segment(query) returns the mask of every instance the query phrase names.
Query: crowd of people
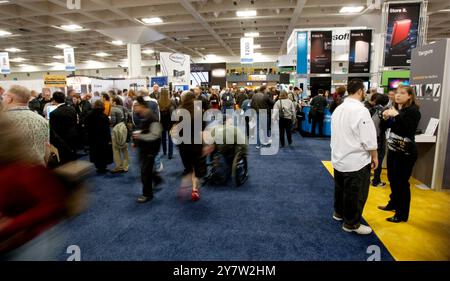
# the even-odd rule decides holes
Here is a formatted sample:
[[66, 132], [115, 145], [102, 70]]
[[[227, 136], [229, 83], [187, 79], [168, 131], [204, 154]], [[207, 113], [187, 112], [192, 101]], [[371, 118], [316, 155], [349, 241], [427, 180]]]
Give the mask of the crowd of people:
[[[203, 113], [208, 109], [220, 110], [226, 116], [231, 112], [245, 112], [250, 109], [255, 110], [257, 115], [267, 111], [267, 126], [262, 125], [259, 117], [253, 125], [249, 117], [245, 118], [246, 143], [251, 137], [256, 138], [256, 149], [270, 145], [269, 137], [273, 120], [278, 121], [280, 148], [293, 145], [292, 133], [297, 132], [301, 109], [308, 102], [310, 106], [314, 132], [317, 124], [321, 133], [325, 107], [333, 111], [331, 143], [335, 182], [334, 220], [343, 221], [343, 230], [363, 234], [371, 233], [370, 227], [361, 224], [361, 217], [368, 193], [372, 168], [374, 172], [372, 186], [382, 187], [386, 184], [381, 181], [381, 166], [387, 146], [387, 171], [392, 193], [388, 205], [378, 207], [385, 211], [395, 211], [395, 215], [389, 218], [389, 222], [407, 222], [411, 200], [409, 181], [417, 155], [414, 138], [421, 114], [412, 88], [403, 85], [388, 95], [365, 91], [363, 81], [354, 79], [348, 82], [348, 87], [339, 87], [332, 96], [328, 91], [319, 90], [317, 95], [311, 99], [298, 87], [290, 87], [283, 90], [262, 86], [255, 91], [243, 88], [205, 89], [198, 87], [182, 92], [155, 85], [149, 90], [111, 90], [106, 93], [80, 94], [73, 90], [67, 92], [45, 90], [39, 94], [21, 86], [13, 86], [6, 90], [0, 87], [0, 128], [3, 140], [0, 144], [0, 226], [0, 253], [11, 249], [1, 247], [2, 241], [26, 228], [34, 229], [31, 233], [16, 240], [18, 244], [29, 240], [56, 223], [59, 214], [64, 207], [62, 198], [68, 194], [57, 179], [53, 178], [50, 170], [75, 161], [87, 153], [98, 173], [125, 173], [134, 168], [129, 159], [129, 147], [136, 148], [138, 152], [142, 195], [136, 199], [140, 203], [152, 201], [154, 187], [164, 181], [160, 174], [164, 168], [162, 160], [166, 157], [168, 161], [174, 157], [174, 147], [173, 134], [183, 121], [191, 123], [191, 128], [195, 128], [194, 115]], [[200, 188], [207, 171], [207, 156], [214, 148], [214, 144], [207, 144], [203, 141], [207, 123], [203, 121], [199, 129], [191, 131], [188, 137], [189, 141], [177, 144], [184, 169], [181, 186], [191, 189], [191, 201], [200, 200]], [[173, 120], [173, 113], [183, 109], [190, 114], [190, 120]], [[19, 191], [23, 194], [10, 201], [11, 186], [23, 186]], [[21, 223], [15, 219], [17, 212], [22, 212], [25, 217]], [[32, 187], [37, 184], [44, 187], [38, 192], [34, 192]], [[27, 174], [26, 178], [12, 176], [17, 172]], [[17, 211], [10, 208], [17, 203], [23, 208]], [[107, 166], [113, 163], [114, 167], [109, 171]], [[33, 224], [33, 220], [39, 220], [41, 224]]]

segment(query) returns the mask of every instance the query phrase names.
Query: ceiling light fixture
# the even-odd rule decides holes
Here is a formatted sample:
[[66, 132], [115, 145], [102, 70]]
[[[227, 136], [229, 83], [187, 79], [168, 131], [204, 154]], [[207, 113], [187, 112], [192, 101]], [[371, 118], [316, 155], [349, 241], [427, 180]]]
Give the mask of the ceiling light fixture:
[[450, 12], [450, 9], [441, 9], [443, 10], [439, 10], [439, 12]]
[[71, 24], [67, 25], [61, 25], [60, 28], [65, 30], [68, 31], [78, 31], [83, 30], [83, 27], [80, 26], [75, 24]]
[[12, 35], [12, 33], [4, 30], [0, 30], [0, 36], [7, 36]]
[[72, 48], [70, 45], [64, 44], [59, 44], [54, 47], [60, 49]]
[[26, 60], [28, 59], [26, 59], [21, 57], [17, 57], [17, 58], [10, 59], [11, 62], [22, 62]]
[[29, 67], [32, 65], [24, 64], [20, 64], [17, 66], [22, 67]]
[[364, 8], [364, 6], [345, 6], [340, 9], [339, 13], [357, 13], [361, 12]]
[[59, 62], [53, 62], [51, 63], [47, 63], [43, 65], [50, 66], [61, 66], [65, 65]]
[[89, 60], [85, 62], [88, 64], [100, 64], [100, 62], [93, 60]]
[[257, 32], [247, 32], [243, 35], [246, 37], [259, 37], [259, 33]]
[[107, 57], [112, 55], [104, 52], [99, 52], [95, 54], [95, 56], [102, 57]]
[[5, 51], [13, 53], [19, 52], [23, 52], [23, 50], [16, 48], [12, 47], [14, 48], [6, 48]]
[[254, 49], [258, 49], [261, 48], [261, 45], [257, 44], [254, 44], [253, 47]]
[[153, 17], [151, 18], [142, 18], [141, 21], [146, 24], [156, 24], [161, 23], [164, 21], [161, 18], [157, 17]]
[[58, 59], [64, 59], [64, 56], [58, 55], [54, 56], [51, 58]]
[[0, 3], [1, 4], [5, 4], [11, 2], [8, 0], [1, 0]]
[[141, 52], [144, 54], [153, 54], [154, 52], [154, 50], [150, 49], [146, 49]]
[[243, 10], [239, 11], [236, 11], [236, 16], [239, 17], [253, 17], [257, 16], [257, 11], [255, 10]]
[[115, 40], [111, 42], [111, 44], [119, 46], [124, 45], [124, 42], [120, 40]]

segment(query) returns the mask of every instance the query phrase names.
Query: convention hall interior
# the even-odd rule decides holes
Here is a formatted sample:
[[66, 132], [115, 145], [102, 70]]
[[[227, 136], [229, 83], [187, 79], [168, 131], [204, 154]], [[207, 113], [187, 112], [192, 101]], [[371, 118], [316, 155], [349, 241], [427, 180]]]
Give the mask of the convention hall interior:
[[450, 261], [450, 38], [450, 2], [446, 0], [339, 0], [0, 0], [0, 260], [113, 261]]

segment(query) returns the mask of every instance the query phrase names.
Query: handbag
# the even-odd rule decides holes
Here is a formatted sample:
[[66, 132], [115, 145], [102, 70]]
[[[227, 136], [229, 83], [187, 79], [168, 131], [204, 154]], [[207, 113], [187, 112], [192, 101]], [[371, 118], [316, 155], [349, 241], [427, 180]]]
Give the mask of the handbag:
[[59, 166], [60, 164], [60, 159], [58, 149], [54, 146], [50, 144], [50, 149], [47, 161], [47, 166], [49, 169], [53, 169]]

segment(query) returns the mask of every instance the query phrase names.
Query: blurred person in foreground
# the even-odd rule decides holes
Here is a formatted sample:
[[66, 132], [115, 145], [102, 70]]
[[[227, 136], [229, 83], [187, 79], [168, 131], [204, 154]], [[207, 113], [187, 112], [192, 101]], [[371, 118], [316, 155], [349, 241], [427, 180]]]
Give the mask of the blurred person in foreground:
[[[3, 96], [3, 107], [6, 112], [3, 116], [7, 117], [12, 126], [16, 129], [27, 142], [24, 146], [23, 149], [27, 151], [30, 161], [43, 166], [46, 166], [46, 159], [48, 152], [48, 146], [50, 141], [49, 130], [49, 124], [47, 120], [40, 115], [30, 110], [28, 104], [31, 94], [27, 88], [20, 86], [12, 86]], [[13, 142], [8, 144], [12, 146]]]
[[161, 178], [156, 174], [154, 172], [154, 168], [155, 158], [158, 154], [160, 149], [161, 143], [162, 127], [158, 120], [158, 118], [150, 108], [149, 103], [141, 96], [139, 96], [136, 101], [134, 108], [135, 113], [138, 114], [141, 119], [140, 126], [140, 130], [133, 132], [134, 146], [139, 147], [139, 160], [141, 168], [141, 179], [143, 186], [142, 195], [137, 198], [138, 203], [144, 203], [153, 199], [153, 181], [156, 185], [161, 182]]
[[[195, 112], [201, 112], [202, 110], [200, 102], [194, 103], [198, 100], [195, 94], [191, 92], [185, 92], [182, 96], [182, 102], [178, 110], [183, 109], [189, 112], [190, 120], [184, 120], [180, 121], [175, 124], [175, 131], [182, 132], [183, 138], [186, 138], [187, 142], [188, 143], [182, 142], [178, 145], [180, 154], [184, 168], [183, 176], [181, 185], [181, 189], [187, 189], [192, 186], [191, 200], [196, 201], [200, 199], [199, 190], [201, 184], [201, 180], [206, 174], [206, 160], [203, 154], [202, 133], [205, 127], [205, 122], [198, 120], [203, 123], [201, 128], [197, 128], [194, 126], [195, 122]], [[182, 125], [182, 123], [191, 122], [190, 132], [186, 132]]]
[[68, 196], [67, 191], [58, 178], [43, 166], [35, 164], [34, 159], [29, 157], [26, 140], [17, 127], [4, 113], [0, 113], [0, 130], [3, 134], [0, 146], [0, 260], [55, 260], [58, 254], [64, 251], [57, 242], [59, 234], [54, 226], [59, 223], [66, 214], [65, 210]]

